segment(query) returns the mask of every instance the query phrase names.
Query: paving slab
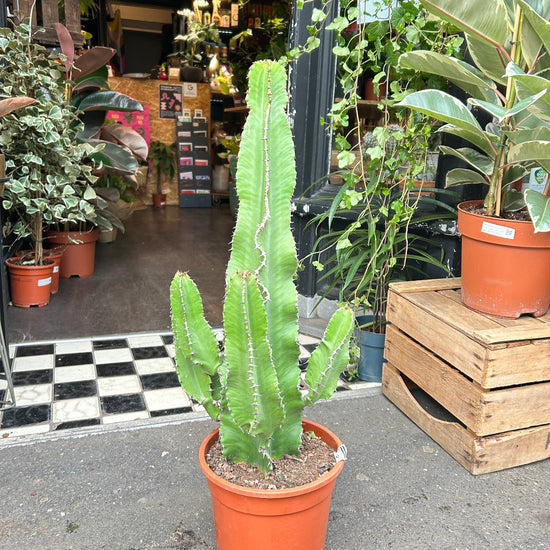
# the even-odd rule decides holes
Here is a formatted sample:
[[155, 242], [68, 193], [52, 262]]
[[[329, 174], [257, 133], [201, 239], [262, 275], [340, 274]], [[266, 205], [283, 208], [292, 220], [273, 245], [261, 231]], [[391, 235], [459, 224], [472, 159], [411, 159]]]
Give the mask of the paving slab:
[[[212, 550], [216, 548], [209, 492], [196, 460], [199, 445], [215, 424], [199, 413], [184, 416], [149, 420], [121, 425], [84, 428], [60, 434], [36, 435], [0, 442], [1, 485], [0, 550], [103, 550]], [[550, 549], [550, 460], [481, 476], [472, 476], [378, 392], [371, 390], [333, 398], [308, 409], [306, 416], [334, 430], [348, 447], [348, 460], [334, 491], [326, 545], [326, 550], [408, 549], [467, 550], [523, 550]]]

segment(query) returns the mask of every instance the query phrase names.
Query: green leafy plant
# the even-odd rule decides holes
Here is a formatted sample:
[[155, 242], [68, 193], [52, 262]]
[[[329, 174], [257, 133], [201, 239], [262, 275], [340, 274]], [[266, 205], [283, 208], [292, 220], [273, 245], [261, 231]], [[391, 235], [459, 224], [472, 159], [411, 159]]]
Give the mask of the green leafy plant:
[[103, 213], [119, 229], [124, 230], [123, 224], [115, 213], [114, 205], [121, 197], [127, 187], [138, 188], [136, 173], [139, 167], [139, 161], [145, 161], [148, 153], [148, 147], [144, 138], [135, 129], [117, 122], [110, 121], [106, 118], [109, 110], [127, 112], [143, 111], [142, 105], [131, 97], [111, 89], [108, 83], [108, 73], [107, 64], [115, 53], [112, 48], [98, 47], [87, 50], [80, 56], [75, 57], [74, 43], [68, 30], [62, 24], [56, 24], [56, 30], [64, 57], [65, 76], [67, 81], [66, 94], [83, 124], [79, 129], [76, 139], [94, 146], [94, 150], [90, 155], [90, 159], [95, 165], [94, 174], [100, 176], [96, 186], [96, 193], [107, 201], [108, 208]]
[[2, 59], [0, 66], [0, 78], [3, 83], [0, 98], [8, 99], [14, 96], [25, 96], [34, 99], [32, 104], [0, 117], [0, 150], [5, 155], [8, 180], [3, 193], [3, 205], [13, 220], [13, 231], [17, 238], [30, 237], [33, 243], [35, 264], [41, 265], [43, 261], [42, 233], [46, 226], [56, 223], [79, 221], [111, 227], [110, 221], [101, 214], [104, 204], [92, 188], [96, 179], [90, 157], [96, 150], [91, 144], [79, 142], [76, 138], [82, 126], [67, 99], [66, 91], [67, 83], [62, 66], [56, 56], [32, 41], [32, 30], [28, 24], [20, 24], [12, 29], [6, 28], [0, 29], [0, 52]]
[[[387, 18], [368, 22], [352, 1], [341, 2], [341, 15], [326, 27], [335, 34], [339, 89], [343, 93], [328, 114], [343, 185], [330, 195], [318, 194], [318, 198], [330, 202], [328, 208], [312, 220], [319, 228], [320, 237], [315, 245], [313, 257], [317, 268], [323, 272], [319, 279], [327, 284], [325, 295], [333, 295], [336, 290], [340, 299], [348, 301], [358, 311], [371, 310], [373, 319], [371, 331], [385, 333], [388, 288], [391, 282], [411, 278], [420, 265], [434, 265], [446, 272], [442, 256], [428, 239], [414, 233], [415, 225], [429, 221], [455, 217], [457, 212], [438, 199], [436, 193], [440, 193], [425, 181], [428, 157], [434, 148], [434, 120], [421, 116], [407, 117], [393, 106], [396, 98], [405, 96], [418, 86], [425, 86], [427, 75], [400, 70], [397, 66], [400, 51], [413, 49], [422, 43], [435, 51], [446, 51], [445, 42], [452, 53], [460, 43], [449, 26], [427, 21], [425, 10], [420, 9], [419, 2], [402, 2], [397, 5], [389, 0], [378, 3], [376, 13], [366, 15], [378, 17], [385, 11]], [[388, 96], [379, 102], [379, 124], [366, 130], [360, 122], [365, 117], [361, 100], [361, 81], [368, 72], [378, 84], [389, 82]], [[438, 213], [420, 206], [439, 206]]]
[[149, 149], [148, 159], [152, 161], [152, 168], [156, 171], [157, 177], [157, 194], [162, 194], [162, 177], [163, 175], [170, 180], [173, 178], [176, 172], [176, 143], [169, 145], [157, 140], [152, 142]]
[[186, 33], [177, 35], [174, 40], [178, 49], [174, 54], [170, 54], [169, 57], [177, 57], [181, 58], [190, 66], [195, 66], [202, 67], [207, 61], [210, 47], [215, 45], [221, 43], [219, 32], [215, 24], [206, 24], [194, 19], [194, 15], [192, 12], [186, 13], [184, 9], [182, 12], [178, 12], [179, 16], [186, 16]]
[[[482, 11], [474, 0], [421, 0], [423, 5], [436, 16], [453, 23], [464, 33], [473, 64], [433, 52], [417, 51], [404, 54], [400, 59], [400, 66], [442, 76], [462, 89], [470, 96], [465, 104], [447, 93], [436, 90], [419, 91], [404, 98], [399, 104], [420, 113], [424, 113], [445, 123], [440, 131], [461, 137], [473, 146], [456, 149], [444, 147], [441, 152], [457, 157], [467, 163], [469, 169], [459, 168], [448, 172], [447, 186], [471, 183], [488, 184], [488, 192], [485, 202], [487, 215], [498, 217], [527, 209], [536, 231], [550, 231], [550, 197], [533, 190], [527, 190], [523, 195], [514, 189], [513, 183], [524, 176], [529, 169], [538, 166], [550, 173], [550, 104], [548, 71], [550, 67], [550, 5], [532, 0], [491, 0], [485, 3]], [[470, 106], [489, 115], [492, 121], [483, 127], [471, 111]]]
[[205, 407], [212, 418], [221, 420], [220, 437], [225, 457], [234, 462], [244, 461], [265, 470], [271, 470], [273, 460], [285, 454], [298, 455], [302, 431], [301, 418], [304, 407], [331, 395], [336, 386], [339, 375], [347, 365], [349, 343], [353, 326], [353, 311], [348, 308], [339, 308], [329, 323], [322, 342], [311, 356], [305, 380], [306, 388], [303, 394], [299, 391], [300, 375], [299, 366], [297, 292], [294, 282], [297, 266], [296, 250], [290, 227], [290, 203], [296, 179], [293, 144], [285, 109], [288, 101], [285, 69], [275, 62], [263, 61], [254, 63], [250, 71], [248, 99], [250, 111], [242, 136], [237, 173], [237, 182], [240, 204], [226, 276], [226, 291], [224, 305], [224, 350], [221, 355], [215, 335], [205, 319], [199, 291], [187, 273], [177, 273], [171, 285], [172, 322], [175, 339], [177, 370], [184, 389]]

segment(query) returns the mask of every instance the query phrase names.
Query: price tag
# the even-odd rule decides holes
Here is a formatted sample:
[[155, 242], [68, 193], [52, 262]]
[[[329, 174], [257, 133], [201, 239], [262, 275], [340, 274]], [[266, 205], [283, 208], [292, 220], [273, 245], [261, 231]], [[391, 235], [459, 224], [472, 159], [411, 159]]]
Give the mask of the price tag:
[[481, 232], [487, 234], [511, 240], [514, 240], [515, 236], [515, 229], [508, 227], [499, 225], [489, 222], [484, 221], [482, 224]]

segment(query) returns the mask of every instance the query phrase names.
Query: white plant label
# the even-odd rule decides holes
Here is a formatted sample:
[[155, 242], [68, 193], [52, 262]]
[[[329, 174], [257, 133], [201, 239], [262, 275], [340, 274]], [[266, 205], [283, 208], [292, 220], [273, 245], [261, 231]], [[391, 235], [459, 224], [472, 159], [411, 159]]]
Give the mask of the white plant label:
[[59, 266], [54, 266], [53, 271], [53, 273], [55, 273], [59, 272]]
[[338, 447], [338, 448], [334, 453], [334, 455], [336, 462], [341, 461], [345, 461], [347, 457], [347, 450], [346, 446], [343, 444]]
[[499, 225], [484, 221], [482, 224], [481, 232], [494, 236], [500, 237], [512, 240], [515, 238], [515, 229], [508, 227]]
[[39, 287], [46, 286], [50, 284], [51, 284], [51, 277], [49, 277], [47, 278], [38, 280], [38, 285]]

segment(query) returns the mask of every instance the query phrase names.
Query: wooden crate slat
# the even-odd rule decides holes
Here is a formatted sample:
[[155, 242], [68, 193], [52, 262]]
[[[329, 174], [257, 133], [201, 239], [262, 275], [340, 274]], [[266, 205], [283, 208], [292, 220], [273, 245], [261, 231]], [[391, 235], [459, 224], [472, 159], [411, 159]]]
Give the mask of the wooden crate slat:
[[59, 10], [57, 0], [41, 0], [42, 10], [42, 25], [46, 28], [53, 28], [55, 23], [59, 22]]
[[[80, 42], [82, 41], [82, 37], [80, 32], [81, 26], [80, 9], [79, 0], [65, 0], [65, 25], [70, 32], [78, 34], [80, 38]], [[73, 36], [73, 40], [75, 39]]]
[[478, 330], [497, 329], [502, 326], [497, 320], [474, 311], [466, 307], [460, 302], [447, 298], [444, 294], [432, 290], [425, 292], [417, 292], [402, 294], [404, 298], [410, 301], [420, 308], [442, 321], [447, 325], [459, 331], [471, 336], [473, 332]]
[[398, 370], [389, 363], [385, 363], [383, 369], [382, 386], [383, 394], [436, 442], [463, 466], [472, 472], [473, 460], [473, 446], [474, 434], [470, 434], [458, 423], [448, 422], [435, 418], [427, 413], [412, 396]]
[[[387, 330], [385, 355], [387, 360], [469, 428], [476, 436], [483, 436], [546, 424], [550, 424], [550, 382], [517, 386], [495, 390], [485, 390], [475, 383], [469, 380], [458, 371], [412, 340], [394, 326], [389, 326]], [[515, 379], [514, 374], [512, 371], [511, 378]]]
[[[26, 18], [28, 18], [33, 4], [33, 0], [19, 0], [19, 11], [25, 14]], [[32, 25], [36, 27], [37, 21], [37, 13], [36, 6], [33, 11], [32, 18]], [[24, 21], [27, 22], [29, 21]]]
[[390, 284], [390, 288], [397, 293], [404, 291], [407, 293], [412, 292], [422, 292], [431, 290], [450, 289], [448, 290], [456, 289], [460, 289], [461, 285], [461, 278], [449, 278], [447, 279], [431, 279], [415, 281], [397, 282]]
[[483, 393], [479, 385], [473, 386], [469, 380], [419, 345], [414, 342], [394, 326], [387, 326], [386, 336], [385, 359], [416, 384], [475, 433], [480, 434], [479, 406]]
[[475, 475], [493, 472], [545, 459], [550, 457], [550, 425], [535, 427], [484, 437], [478, 437], [458, 423], [442, 421], [428, 414], [418, 403], [411, 394], [400, 372], [390, 363], [385, 363], [383, 371], [382, 387], [384, 395], [389, 399], [449, 454], [471, 473]]
[[[39, 0], [34, 8], [32, 22], [34, 31], [37, 27], [37, 13], [40, 13], [42, 18], [40, 28], [44, 28], [46, 32], [42, 32], [35, 35], [34, 40], [47, 46], [55, 46], [59, 45], [57, 34], [53, 25], [59, 21], [58, 0]], [[65, 25], [70, 32], [76, 48], [81, 47], [83, 42], [81, 30], [80, 9], [79, 0], [65, 0]], [[34, 0], [19, 0], [19, 10], [28, 18]]]
[[479, 383], [483, 386], [486, 354], [486, 349], [461, 331], [455, 330], [451, 331], [446, 323], [435, 317], [431, 313], [419, 308], [405, 297], [390, 290], [388, 300], [388, 319], [390, 323], [398, 327], [414, 339], [453, 365], [463, 365], [462, 372]]
[[479, 330], [472, 332], [475, 339], [488, 345], [507, 342], [517, 342], [541, 339], [550, 339], [550, 328], [547, 324], [540, 322], [533, 318], [528, 318], [532, 321], [525, 325], [511, 324], [509, 326], [496, 329]]

